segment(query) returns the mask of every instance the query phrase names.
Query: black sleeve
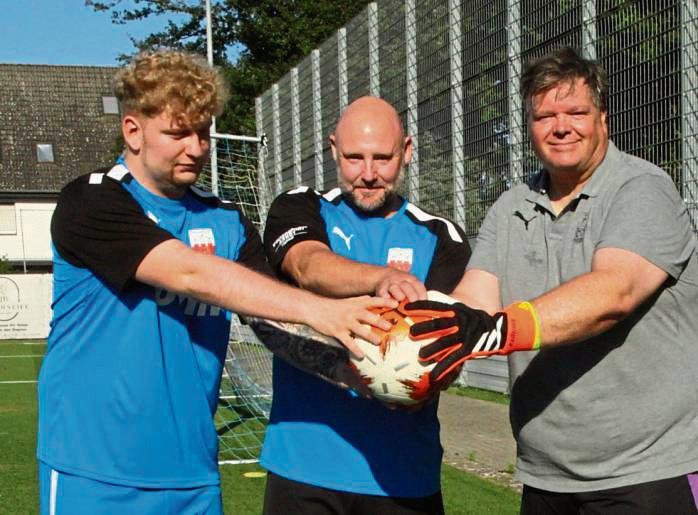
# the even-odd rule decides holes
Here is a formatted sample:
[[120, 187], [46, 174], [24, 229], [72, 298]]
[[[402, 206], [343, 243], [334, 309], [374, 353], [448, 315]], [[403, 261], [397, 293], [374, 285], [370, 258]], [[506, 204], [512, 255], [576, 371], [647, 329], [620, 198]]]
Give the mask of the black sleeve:
[[119, 291], [123, 290], [132, 277], [144, 257], [157, 245], [174, 237], [147, 217], [140, 206], [119, 182], [104, 175], [99, 184], [90, 184], [88, 174], [68, 184], [61, 192], [51, 222], [51, 234], [53, 243], [57, 251], [68, 263], [81, 268], [87, 268]]
[[426, 289], [442, 291], [449, 294], [458, 284], [462, 278], [471, 255], [471, 250], [465, 232], [456, 224], [451, 222], [460, 237], [460, 241], [455, 240], [450, 233], [447, 226], [443, 221], [435, 222], [434, 229], [438, 237], [438, 241], [433, 258], [425, 283]]
[[240, 222], [243, 226], [245, 231], [245, 241], [239, 251], [237, 262], [251, 269], [269, 276], [273, 275], [270, 267], [265, 255], [260, 235], [249, 219], [240, 212]]
[[271, 205], [268, 215], [264, 235], [264, 242], [265, 250], [274, 271], [279, 273], [285, 255], [292, 246], [302, 241], [313, 240], [322, 242], [329, 247], [330, 243], [327, 237], [325, 223], [320, 214], [320, 200], [318, 194], [311, 189], [301, 191], [293, 190], [279, 195]]

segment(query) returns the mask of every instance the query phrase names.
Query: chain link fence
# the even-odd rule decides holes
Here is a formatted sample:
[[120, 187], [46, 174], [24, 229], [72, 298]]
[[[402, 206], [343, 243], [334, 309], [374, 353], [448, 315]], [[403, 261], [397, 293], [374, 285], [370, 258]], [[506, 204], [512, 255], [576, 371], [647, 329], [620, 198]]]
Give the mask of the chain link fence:
[[609, 124], [612, 138], [619, 148], [659, 165], [672, 176], [697, 222], [698, 134], [698, 5], [693, 0], [422, 0], [385, 0], [369, 4], [363, 11], [307, 57], [257, 100], [257, 132], [268, 136], [269, 151], [266, 169], [269, 201], [283, 190], [302, 184], [322, 190], [337, 185], [336, 171], [327, 139], [342, 109], [357, 97], [370, 94], [381, 96], [395, 105], [409, 134], [415, 138], [416, 152], [402, 193], [421, 207], [459, 222], [471, 237], [476, 235], [486, 210], [503, 191], [540, 168], [526, 136], [524, 109], [517, 90], [523, 63], [565, 44], [582, 49], [585, 55], [600, 60], [610, 74]]
[[[396, 107], [416, 145], [402, 193], [420, 207], [458, 222], [474, 238], [487, 210], [502, 192], [541, 168], [528, 142], [524, 107], [517, 90], [524, 62], [566, 44], [581, 49], [586, 56], [599, 60], [607, 70], [610, 78], [609, 123], [611, 139], [623, 150], [657, 164], [671, 175], [688, 206], [695, 228], [698, 216], [698, 1], [689, 0], [383, 0], [372, 3], [257, 100], [257, 131], [270, 137], [265, 177], [259, 182], [269, 185], [263, 198], [270, 200], [281, 191], [303, 183], [321, 191], [337, 185], [337, 174], [327, 137], [332, 132], [342, 109], [356, 98], [368, 94], [382, 96]], [[462, 383], [506, 392], [507, 388], [506, 360], [494, 358], [467, 364]]]

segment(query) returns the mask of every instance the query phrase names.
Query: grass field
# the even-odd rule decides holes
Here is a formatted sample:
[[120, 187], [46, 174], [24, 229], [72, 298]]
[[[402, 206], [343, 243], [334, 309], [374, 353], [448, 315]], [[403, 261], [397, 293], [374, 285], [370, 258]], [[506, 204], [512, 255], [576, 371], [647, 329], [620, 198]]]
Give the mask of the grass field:
[[[35, 383], [45, 348], [45, 344], [35, 342], [28, 344], [0, 341], [0, 515], [38, 514], [38, 489], [35, 450], [37, 407]], [[516, 492], [448, 466], [443, 466], [442, 483], [447, 515], [504, 515], [518, 513], [519, 496]], [[262, 471], [257, 464], [243, 465], [223, 465], [221, 469], [225, 513], [232, 515], [255, 515], [261, 513], [262, 501], [265, 481], [263, 477], [248, 477], [245, 473]]]
[[456, 386], [448, 387], [448, 393], [456, 395], [463, 396], [504, 405], [509, 405], [509, 396], [505, 394], [473, 387]]

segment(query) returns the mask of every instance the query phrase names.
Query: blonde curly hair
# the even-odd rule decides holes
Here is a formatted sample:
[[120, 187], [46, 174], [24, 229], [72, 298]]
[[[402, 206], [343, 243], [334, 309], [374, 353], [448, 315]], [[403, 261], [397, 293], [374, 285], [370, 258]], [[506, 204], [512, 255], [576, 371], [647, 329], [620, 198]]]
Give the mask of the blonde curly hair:
[[168, 50], [142, 51], [126, 66], [117, 73], [114, 82], [114, 90], [123, 114], [139, 114], [150, 117], [166, 112], [173, 118], [174, 122], [181, 126], [197, 127], [208, 122], [212, 116], [219, 116], [229, 96], [225, 83], [220, 73], [199, 56], [182, 51]]

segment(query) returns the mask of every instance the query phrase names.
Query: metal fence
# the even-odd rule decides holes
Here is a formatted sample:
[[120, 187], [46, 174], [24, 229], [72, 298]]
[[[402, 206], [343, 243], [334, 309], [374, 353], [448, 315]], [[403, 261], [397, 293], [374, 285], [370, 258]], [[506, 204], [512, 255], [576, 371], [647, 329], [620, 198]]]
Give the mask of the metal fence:
[[[526, 132], [524, 108], [517, 92], [521, 70], [526, 61], [566, 44], [582, 49], [585, 55], [599, 60], [608, 71], [610, 80], [609, 121], [611, 138], [619, 148], [663, 167], [673, 178], [690, 210], [696, 228], [698, 219], [698, 3], [693, 0], [384, 0], [369, 4], [366, 9], [313, 52], [256, 101], [257, 133], [268, 135], [269, 149], [266, 167], [268, 191], [266, 199], [300, 183], [321, 190], [337, 185], [336, 170], [327, 140], [342, 109], [355, 98], [369, 94], [382, 96], [397, 108], [417, 146], [402, 193], [423, 208], [457, 221], [474, 238], [487, 209], [505, 189], [536, 171], [540, 166], [531, 150]], [[495, 377], [492, 389], [502, 389], [504, 383]]]
[[698, 220], [698, 159], [698, 8], [694, 0], [385, 0], [373, 3], [307, 57], [257, 100], [257, 132], [269, 136], [267, 199], [295, 185], [304, 184], [321, 190], [336, 186], [336, 171], [327, 139], [342, 109], [358, 96], [376, 94], [395, 104], [409, 133], [416, 139], [416, 151], [403, 192], [424, 208], [458, 221], [470, 236], [475, 236], [486, 210], [503, 191], [538, 168], [526, 135], [524, 112], [517, 90], [523, 62], [564, 44], [579, 47], [588, 56], [598, 59], [608, 70], [610, 79], [609, 120], [612, 139], [621, 149], [651, 161], [670, 173], [691, 209], [694, 221]]

